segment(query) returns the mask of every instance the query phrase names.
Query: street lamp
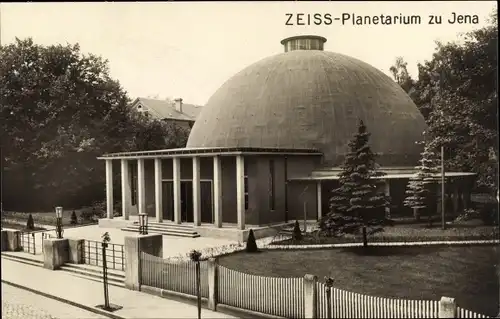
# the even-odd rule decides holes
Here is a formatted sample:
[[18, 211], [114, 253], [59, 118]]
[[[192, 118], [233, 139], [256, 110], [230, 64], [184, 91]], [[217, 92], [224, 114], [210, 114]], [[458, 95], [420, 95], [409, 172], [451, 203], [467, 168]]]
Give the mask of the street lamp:
[[147, 235], [148, 233], [148, 215], [144, 213], [140, 213], [139, 216], [139, 234], [143, 235]]
[[62, 216], [63, 208], [59, 206], [60, 207], [56, 207], [56, 231], [57, 237], [58, 239], [62, 239], [63, 233], [64, 232], [62, 228]]

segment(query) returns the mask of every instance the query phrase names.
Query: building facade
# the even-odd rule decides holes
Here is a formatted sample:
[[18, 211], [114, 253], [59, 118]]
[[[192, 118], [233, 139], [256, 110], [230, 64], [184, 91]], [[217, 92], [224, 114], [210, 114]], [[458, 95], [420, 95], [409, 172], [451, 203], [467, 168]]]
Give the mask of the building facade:
[[[143, 152], [107, 154], [100, 158], [106, 161], [107, 183], [108, 223], [113, 218], [112, 177], [113, 163], [120, 167], [122, 179], [122, 221], [129, 221], [131, 216], [143, 213], [165, 224], [188, 224], [202, 235], [233, 238], [244, 241], [249, 228], [253, 228], [258, 237], [267, 235], [273, 227], [297, 220], [317, 220], [329, 210], [329, 197], [332, 189], [337, 187], [341, 164], [348, 149], [347, 145], [356, 131], [359, 120], [363, 120], [371, 136], [370, 141], [372, 150], [379, 154], [378, 163], [385, 174], [385, 193], [391, 197], [393, 205], [386, 210], [404, 212], [404, 194], [408, 180], [415, 172], [421, 150], [418, 144], [426, 127], [424, 120], [416, 106], [402, 89], [384, 73], [365, 63], [351, 57], [323, 50], [326, 38], [315, 36], [299, 36], [282, 40], [286, 52], [263, 59], [237, 73], [219, 88], [201, 110], [192, 128], [186, 148]], [[447, 171], [447, 197], [456, 212], [467, 205], [473, 174]]]

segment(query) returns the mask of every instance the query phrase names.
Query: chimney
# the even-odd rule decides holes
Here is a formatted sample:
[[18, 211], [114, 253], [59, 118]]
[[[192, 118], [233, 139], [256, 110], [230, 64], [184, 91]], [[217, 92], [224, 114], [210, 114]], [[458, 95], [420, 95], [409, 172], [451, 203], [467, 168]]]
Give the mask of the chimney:
[[175, 107], [176, 111], [182, 113], [182, 106], [183, 102], [182, 104], [183, 99], [181, 98], [179, 98], [174, 100], [175, 104]]
[[328, 40], [325, 38], [320, 36], [310, 35], [303, 35], [299, 36], [295, 36], [283, 39], [281, 43], [284, 47], [284, 52], [299, 50], [318, 50], [323, 51], [324, 43]]

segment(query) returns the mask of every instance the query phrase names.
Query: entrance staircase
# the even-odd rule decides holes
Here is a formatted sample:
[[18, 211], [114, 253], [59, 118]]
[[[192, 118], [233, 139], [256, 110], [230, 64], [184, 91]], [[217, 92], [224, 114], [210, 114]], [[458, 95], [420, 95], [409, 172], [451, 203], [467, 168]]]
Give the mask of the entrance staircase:
[[[166, 223], [148, 222], [148, 230], [147, 228], [148, 233], [165, 235], [166, 236], [170, 236], [190, 238], [196, 238], [201, 236], [194, 230], [193, 226], [187, 225]], [[121, 229], [122, 231], [139, 232], [139, 222], [137, 221], [133, 224]]]
[[[61, 267], [59, 271], [63, 271], [77, 277], [102, 283], [103, 282], [102, 278], [103, 274], [102, 267], [84, 264], [66, 264]], [[27, 254], [16, 252], [2, 252], [1, 256], [5, 259], [37, 267], [43, 267], [43, 259]], [[125, 272], [108, 268], [107, 272], [108, 274], [108, 284], [118, 287], [125, 287]]]

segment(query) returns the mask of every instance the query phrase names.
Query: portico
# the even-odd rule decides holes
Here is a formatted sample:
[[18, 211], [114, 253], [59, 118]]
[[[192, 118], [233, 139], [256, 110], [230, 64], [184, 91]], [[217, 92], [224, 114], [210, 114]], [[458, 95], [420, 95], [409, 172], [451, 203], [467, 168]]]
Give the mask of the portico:
[[[265, 226], [286, 221], [284, 200], [285, 170], [285, 157], [290, 161], [299, 158], [312, 163], [318, 159], [321, 153], [311, 150], [249, 149], [174, 149], [158, 151], [107, 154], [99, 158], [106, 162], [106, 179], [107, 219], [112, 220], [114, 211], [113, 184], [113, 161], [119, 161], [121, 184], [121, 211], [123, 220], [130, 220], [131, 215], [146, 214], [157, 223], [186, 224], [196, 227], [230, 228], [243, 231], [251, 227]], [[265, 207], [261, 205], [265, 200], [274, 202]]]

